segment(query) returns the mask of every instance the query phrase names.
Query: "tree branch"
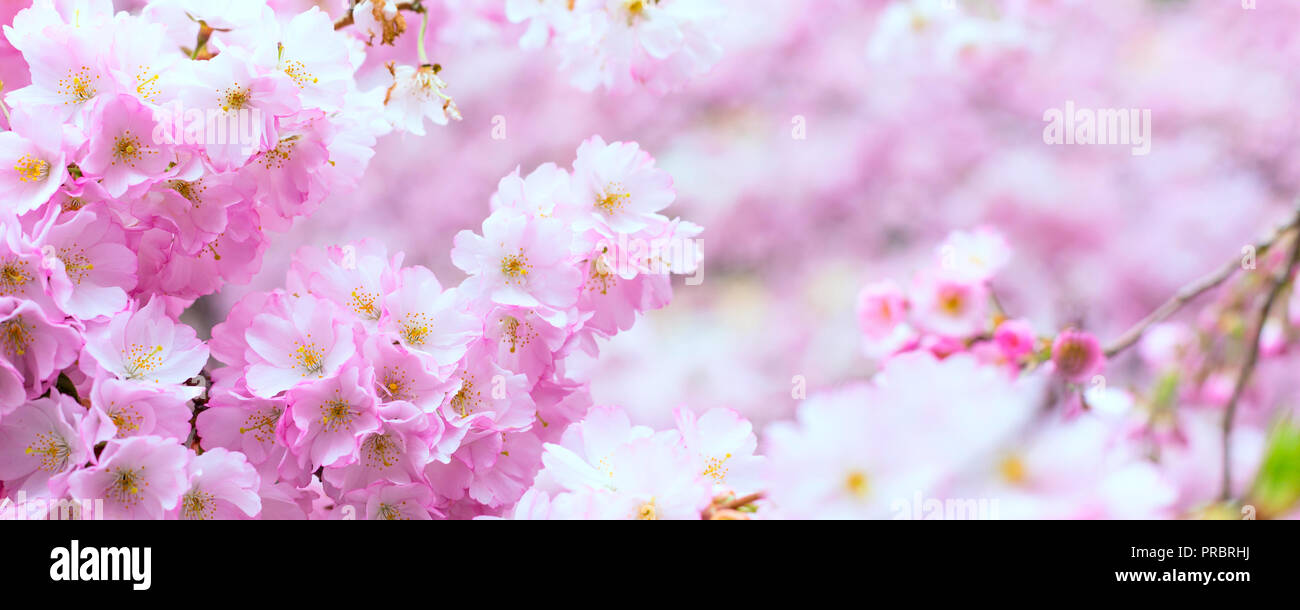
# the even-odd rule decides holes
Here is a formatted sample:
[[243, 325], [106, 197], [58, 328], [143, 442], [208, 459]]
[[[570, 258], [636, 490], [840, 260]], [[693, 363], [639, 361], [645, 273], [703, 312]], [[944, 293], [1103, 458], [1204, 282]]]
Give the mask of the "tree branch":
[[[1241, 259], [1235, 258], [1217, 270], [1179, 289], [1175, 295], [1126, 331], [1103, 350], [1108, 358], [1113, 357], [1137, 342], [1149, 327], [1166, 319], [1178, 311], [1188, 303], [1203, 294], [1219, 286], [1233, 275], [1241, 266]], [[1261, 256], [1287, 233], [1297, 228], [1300, 218], [1300, 212], [1296, 217], [1275, 231], [1273, 235], [1255, 245], [1256, 256]]]
[[[1231, 494], [1231, 434], [1238, 405], [1258, 361], [1259, 345], [1263, 329], [1275, 303], [1300, 263], [1300, 234], [1293, 239], [1287, 261], [1272, 280], [1271, 287], [1257, 315], [1252, 333], [1247, 344], [1247, 354], [1225, 410], [1222, 427], [1223, 441], [1222, 472], [1222, 486], [1220, 498], [1225, 501], [1229, 499]], [[1290, 226], [1295, 227], [1300, 226], [1300, 215]]]

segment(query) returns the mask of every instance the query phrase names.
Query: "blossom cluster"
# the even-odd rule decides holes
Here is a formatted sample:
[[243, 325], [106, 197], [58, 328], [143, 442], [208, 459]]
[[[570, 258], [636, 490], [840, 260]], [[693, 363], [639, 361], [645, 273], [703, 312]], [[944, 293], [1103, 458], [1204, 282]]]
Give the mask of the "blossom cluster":
[[[675, 199], [671, 180], [636, 143], [606, 142], [595, 136], [580, 146], [571, 171], [548, 163], [523, 176], [517, 171], [502, 179], [481, 235], [467, 230], [457, 237], [451, 260], [469, 276], [457, 286], [445, 287], [425, 266], [403, 266], [403, 256], [364, 240], [328, 249], [302, 248], [295, 257], [284, 289], [245, 295], [205, 345], [184, 325], [173, 323], [159, 298], [92, 328], [79, 355], [79, 332], [33, 317], [18, 320], [44, 324], [29, 331], [23, 380], [50, 379], [76, 360], [81, 370], [71, 381], [89, 400], [89, 411], [72, 397], [42, 386], [14, 388], [20, 407], [0, 419], [5, 464], [22, 472], [3, 474], [7, 490], [23, 490], [31, 497], [106, 499], [112, 517], [247, 518], [369, 518], [406, 519], [491, 514], [515, 503], [541, 467], [542, 444], [556, 439], [591, 405], [585, 384], [567, 376], [565, 359], [574, 352], [597, 353], [597, 339], [628, 329], [639, 312], [665, 305], [671, 295], [671, 273], [692, 273], [703, 255], [696, 249], [671, 251], [666, 242], [692, 239], [701, 228], [658, 213]], [[201, 377], [209, 353], [223, 365]]]
[[567, 73], [572, 84], [585, 92], [600, 88], [612, 91], [629, 91], [639, 86], [660, 93], [674, 89], [708, 71], [720, 58], [722, 51], [712, 32], [723, 16], [719, 0], [506, 0], [506, 17], [514, 23], [527, 22], [528, 26], [519, 42], [523, 49], [535, 49], [550, 45], [557, 49], [561, 62], [560, 69]]
[[366, 91], [357, 86], [367, 41], [363, 32], [342, 31], [318, 8], [282, 17], [264, 2], [220, 3], [168, 0], [152, 3], [137, 13], [114, 12], [111, 0], [36, 0], [3, 28], [6, 40], [30, 71], [26, 86], [7, 83], [1, 107], [9, 130], [0, 133], [0, 336], [0, 493], [9, 498], [90, 498], [106, 501], [108, 516], [205, 517], [259, 514], [258, 476], [243, 453], [192, 447], [194, 409], [209, 399], [203, 374], [210, 348], [176, 317], [198, 298], [231, 283], [246, 283], [259, 268], [270, 230], [286, 230], [295, 218], [310, 214], [327, 196], [353, 187], [370, 160], [377, 137], [395, 131], [422, 133], [425, 122], [445, 123], [456, 111], [434, 69], [387, 65], [388, 81]]
[[935, 263], [920, 270], [906, 291], [891, 278], [871, 283], [859, 292], [856, 311], [866, 353], [885, 359], [914, 350], [925, 350], [942, 359], [966, 351], [985, 363], [1001, 366], [1014, 376], [1024, 368], [1046, 363], [1067, 381], [1077, 384], [1088, 382], [1105, 367], [1105, 358], [1098, 340], [1088, 332], [1066, 327], [1051, 341], [1036, 336], [1030, 320], [1008, 317], [992, 288], [992, 280], [1011, 258], [1011, 249], [1001, 235], [984, 227], [973, 231], [954, 231], [938, 249]]

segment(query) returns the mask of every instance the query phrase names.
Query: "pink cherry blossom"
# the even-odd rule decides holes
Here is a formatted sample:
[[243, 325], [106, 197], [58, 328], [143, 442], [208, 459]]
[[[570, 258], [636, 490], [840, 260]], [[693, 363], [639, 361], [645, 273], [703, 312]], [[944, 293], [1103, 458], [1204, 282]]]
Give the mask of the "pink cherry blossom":
[[74, 499], [104, 499], [104, 512], [108, 518], [136, 518], [159, 519], [178, 506], [187, 487], [187, 469], [190, 458], [188, 451], [180, 445], [157, 437], [144, 436], [109, 441], [93, 466], [73, 473], [68, 479], [69, 491]]

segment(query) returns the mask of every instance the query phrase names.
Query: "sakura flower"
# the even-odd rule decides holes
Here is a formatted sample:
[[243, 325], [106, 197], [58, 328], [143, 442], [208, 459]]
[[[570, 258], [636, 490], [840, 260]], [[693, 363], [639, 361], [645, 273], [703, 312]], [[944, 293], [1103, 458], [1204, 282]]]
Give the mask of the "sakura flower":
[[[555, 498], [555, 504], [566, 502], [581, 509], [581, 513], [564, 515], [568, 518], [655, 520], [698, 519], [711, 500], [711, 479], [705, 478], [694, 469], [691, 455], [680, 443], [680, 439], [675, 432], [662, 432], [651, 436], [634, 439], [616, 447], [600, 462], [592, 462], [594, 455], [580, 455], [561, 445], [547, 444], [542, 457], [547, 478], [556, 482], [562, 491]], [[563, 495], [569, 495], [572, 499], [560, 500]]]
[[886, 280], [865, 286], [858, 295], [857, 312], [859, 327], [868, 338], [878, 340], [889, 336], [906, 318], [908, 307], [907, 298], [898, 284], [890, 280]]
[[1004, 321], [998, 325], [994, 333], [994, 341], [1001, 352], [1008, 360], [1014, 362], [1035, 350], [1035, 337], [1032, 327], [1027, 321], [1018, 319]]
[[525, 177], [521, 177], [518, 169], [500, 180], [496, 191], [491, 198], [492, 209], [503, 207], [515, 209], [533, 216], [555, 216], [557, 206], [564, 207], [568, 205], [571, 194], [570, 176], [569, 172], [553, 163], [546, 163], [537, 167]]
[[461, 115], [453, 100], [445, 91], [447, 85], [438, 75], [440, 66], [424, 64], [418, 68], [407, 65], [397, 65], [389, 64], [388, 68], [393, 80], [384, 94], [384, 115], [394, 129], [422, 136], [426, 134], [424, 124], [427, 119], [437, 125], [446, 125], [449, 118], [460, 121]]
[[299, 89], [299, 96], [304, 107], [321, 109], [330, 112], [337, 111], [342, 105], [355, 69], [344, 34], [335, 31], [331, 18], [318, 7], [314, 6], [297, 14], [279, 29], [278, 33], [269, 37], [276, 44], [262, 44], [252, 58], [255, 63], [282, 73]]
[[22, 405], [0, 418], [0, 481], [4, 482], [4, 495], [9, 496], [21, 490], [33, 495], [60, 494], [50, 490], [50, 477], [62, 477], [91, 458], [91, 448], [84, 442], [79, 430], [85, 410], [70, 397], [56, 393], [47, 398], [40, 398]]
[[104, 97], [96, 103], [87, 124], [88, 138], [88, 153], [78, 164], [86, 174], [100, 176], [103, 187], [112, 197], [120, 197], [131, 187], [145, 183], [158, 177], [175, 159], [168, 143], [155, 141], [153, 136], [156, 125], [153, 112], [131, 95], [121, 94]]
[[43, 249], [47, 254], [47, 263], [51, 269], [50, 286], [55, 301], [64, 312], [84, 320], [113, 315], [127, 307], [127, 292], [135, 287], [137, 262], [133, 253], [126, 245], [125, 231], [113, 221], [107, 208], [99, 207], [83, 210], [67, 221], [51, 226], [42, 237]]
[[193, 329], [188, 326], [174, 322], [166, 313], [164, 300], [152, 297], [145, 306], [136, 311], [126, 310], [115, 315], [106, 323], [87, 329], [85, 347], [82, 352], [80, 367], [90, 375], [94, 374], [96, 367], [120, 379], [148, 385], [153, 388], [168, 387], [183, 396], [192, 397], [201, 392], [201, 388], [180, 385], [199, 373], [209, 357], [208, 347], [197, 338]]
[[675, 198], [671, 176], [655, 167], [654, 159], [634, 142], [615, 142], [608, 144], [599, 136], [594, 136], [579, 145], [573, 171], [573, 202], [577, 209], [589, 214], [588, 221], [578, 223], [578, 227], [597, 226], [613, 233], [634, 233], [654, 223], [666, 221], [658, 212], [672, 203]]
[[323, 467], [345, 466], [358, 460], [362, 441], [367, 435], [380, 430], [380, 420], [376, 411], [377, 402], [373, 392], [373, 374], [368, 370], [354, 365], [345, 368], [336, 376], [299, 385], [288, 392], [289, 410], [276, 433], [299, 459], [299, 464], [311, 466], [307, 470]]
[[333, 128], [320, 110], [303, 111], [294, 121], [282, 120], [278, 122], [277, 139], [267, 142], [266, 149], [256, 155], [240, 170], [241, 182], [254, 188], [263, 222], [278, 230], [286, 230], [294, 217], [312, 212], [324, 197], [323, 178], [322, 174], [330, 161], [328, 145], [333, 135]]
[[97, 440], [138, 436], [156, 436], [184, 442], [190, 434], [191, 411], [184, 396], [161, 389], [116, 379], [102, 379], [96, 382], [90, 396], [92, 408], [87, 415], [87, 426], [95, 430], [91, 435]]
[[47, 311], [53, 312], [58, 310], [50, 296], [49, 276], [44, 260], [44, 255], [29, 239], [16, 219], [6, 212], [0, 212], [0, 285], [0, 297], [9, 297], [25, 299], [34, 302]]
[[33, 123], [35, 119], [15, 110], [11, 115], [15, 129], [21, 130], [22, 135], [17, 131], [0, 132], [0, 199], [4, 199], [7, 210], [19, 216], [33, 210], [48, 202], [67, 177], [67, 162], [62, 146], [60, 129], [37, 128]]
[[186, 473], [190, 452], [177, 443], [156, 437], [133, 437], [126, 439], [109, 441], [93, 466], [73, 473], [68, 480], [70, 494], [77, 499], [104, 499], [105, 516], [113, 519], [130, 518], [160, 519], [178, 505], [187, 486]]
[[527, 307], [544, 306], [559, 311], [574, 305], [582, 279], [580, 272], [569, 263], [569, 249], [573, 238], [568, 228], [558, 220], [546, 218], [530, 218], [519, 213], [502, 209], [494, 212], [483, 222], [483, 237], [466, 230], [456, 235], [452, 256], [453, 264], [472, 276], [462, 284], [462, 289], [471, 295], [485, 295], [494, 303]]
[[160, 226], [177, 237], [181, 249], [188, 254], [198, 253], [224, 233], [228, 226], [229, 208], [241, 199], [230, 175], [209, 172], [198, 156], [194, 156], [142, 196], [131, 209], [138, 218], [152, 220], [154, 226]]
[[369, 520], [430, 520], [435, 512], [432, 508], [434, 497], [431, 489], [426, 485], [419, 483], [399, 485], [378, 483], [374, 488], [357, 492], [351, 497], [365, 497], [365, 518]]
[[115, 86], [104, 59], [102, 36], [104, 32], [98, 28], [74, 26], [62, 23], [31, 27], [6, 28], [6, 34], [15, 45], [21, 49], [31, 71], [31, 84], [8, 94], [4, 99], [9, 105], [33, 116], [47, 117], [57, 123], [67, 122], [70, 118], [74, 124], [80, 124], [85, 109], [100, 96], [115, 93]]
[[426, 417], [425, 412], [408, 402], [392, 402], [379, 407], [381, 424], [379, 429], [364, 436], [360, 446], [360, 459], [346, 466], [323, 470], [323, 478], [326, 483], [344, 491], [365, 488], [378, 481], [400, 484], [422, 481], [423, 470], [430, 458], [430, 444], [442, 435], [442, 423], [440, 419]]
[[510, 371], [525, 374], [532, 383], [548, 375], [553, 368], [555, 353], [561, 349], [568, 336], [565, 329], [556, 327], [530, 309], [506, 306], [496, 306], [485, 316], [484, 339], [488, 345], [488, 352], [500, 366]]
[[694, 412], [684, 408], [677, 408], [674, 413], [677, 429], [681, 434], [684, 447], [696, 456], [696, 465], [701, 474], [713, 481], [715, 491], [743, 494], [752, 493], [761, 490], [761, 470], [764, 459], [754, 455], [757, 442], [750, 423], [733, 410], [716, 408], [697, 416]]
[[292, 290], [295, 285], [316, 295], [329, 300], [353, 313], [359, 320], [372, 326], [379, 321], [383, 313], [386, 297], [397, 289], [402, 257], [401, 253], [388, 258], [386, 248], [378, 242], [363, 240], [359, 242], [324, 249], [302, 248], [295, 253], [289, 282]]
[[447, 367], [456, 363], [464, 356], [469, 344], [482, 333], [482, 322], [462, 310], [457, 289], [444, 290], [432, 272], [422, 267], [409, 267], [400, 272], [400, 288], [384, 297], [383, 306], [388, 313], [379, 327], [424, 361], [427, 368], [435, 373], [443, 373]]
[[249, 364], [246, 372], [248, 388], [258, 397], [269, 398], [304, 382], [330, 377], [338, 373], [344, 364], [356, 351], [351, 326], [337, 317], [337, 309], [327, 301], [308, 295], [304, 295], [288, 300], [285, 313], [265, 313], [254, 317], [245, 334], [249, 349], [247, 356]]
[[421, 358], [398, 345], [394, 345], [390, 339], [382, 335], [372, 335], [363, 343], [362, 356], [374, 371], [375, 393], [381, 403], [400, 402], [412, 403], [426, 412], [433, 412], [442, 403], [450, 385], [441, 381], [426, 368]]
[[964, 337], [978, 334], [984, 327], [989, 304], [988, 288], [982, 283], [957, 280], [938, 273], [920, 276], [917, 281], [915, 314], [918, 325], [937, 333], [951, 337]]
[[180, 89], [179, 96], [187, 113], [191, 108], [203, 113], [206, 121], [199, 127], [198, 142], [216, 169], [225, 170], [242, 166], [257, 151], [273, 148], [279, 141], [275, 118], [292, 114], [301, 108], [296, 88], [291, 80], [271, 75], [257, 75], [252, 66], [233, 52], [224, 52], [209, 61], [193, 62], [189, 82]]
[[285, 449], [276, 445], [276, 431], [287, 406], [283, 399], [267, 399], [244, 397], [232, 392], [215, 391], [207, 409], [197, 415], [195, 429], [204, 449], [225, 448], [245, 455], [252, 464], [259, 465], [271, 462], [270, 466], [275, 466]]
[[188, 490], [184, 492], [174, 514], [177, 518], [185, 520], [241, 519], [255, 517], [261, 510], [262, 503], [257, 491], [260, 486], [260, 478], [243, 454], [229, 451], [223, 448], [215, 448], [190, 457], [187, 469], [189, 484]]
[[1010, 248], [1002, 236], [986, 228], [982, 228], [971, 232], [959, 231], [952, 232], [939, 248], [940, 264], [946, 275], [960, 281], [977, 282], [989, 280], [1009, 262], [1011, 255]]
[[52, 384], [59, 371], [75, 362], [81, 341], [81, 335], [72, 327], [49, 319], [44, 311], [33, 302], [0, 296], [0, 358], [6, 362], [24, 379], [28, 398], [38, 397]]
[[1105, 367], [1105, 356], [1096, 337], [1088, 333], [1071, 328], [1063, 331], [1054, 339], [1052, 346], [1052, 360], [1059, 374], [1071, 382], [1080, 383], [1086, 382]]
[[444, 419], [453, 427], [477, 430], [489, 430], [498, 432], [524, 429], [533, 424], [536, 415], [535, 404], [529, 392], [527, 377], [521, 374], [512, 374], [489, 360], [472, 352], [464, 367], [454, 374], [459, 383], [459, 388], [454, 392], [449, 392], [441, 408]]

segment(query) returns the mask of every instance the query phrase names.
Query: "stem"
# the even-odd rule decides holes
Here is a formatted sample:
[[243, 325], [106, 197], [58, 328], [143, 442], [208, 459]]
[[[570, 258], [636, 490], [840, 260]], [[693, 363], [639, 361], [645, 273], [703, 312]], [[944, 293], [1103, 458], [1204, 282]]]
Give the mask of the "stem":
[[[1286, 264], [1273, 279], [1271, 287], [1263, 303], [1258, 312], [1253, 331], [1249, 338], [1246, 357], [1238, 376], [1225, 411], [1222, 425], [1223, 441], [1221, 500], [1227, 501], [1231, 494], [1231, 434], [1238, 405], [1258, 360], [1259, 345], [1263, 328], [1276, 301], [1300, 263], [1300, 235], [1293, 239]], [[1300, 215], [1292, 222], [1291, 227], [1300, 226]]]
[[[1216, 271], [1201, 278], [1179, 289], [1176, 294], [1125, 332], [1104, 349], [1107, 358], [1113, 357], [1138, 341], [1149, 327], [1166, 319], [1191, 301], [1208, 291], [1219, 286], [1241, 268], [1241, 262], [1239, 258], [1231, 261]], [[1273, 235], [1255, 245], [1257, 257], [1262, 255], [1284, 235], [1300, 226], [1300, 212], [1296, 217], [1275, 231]]]
[[419, 64], [422, 66], [429, 64], [425, 43], [428, 21], [428, 11], [421, 11], [421, 23], [418, 35], [418, 52]]

